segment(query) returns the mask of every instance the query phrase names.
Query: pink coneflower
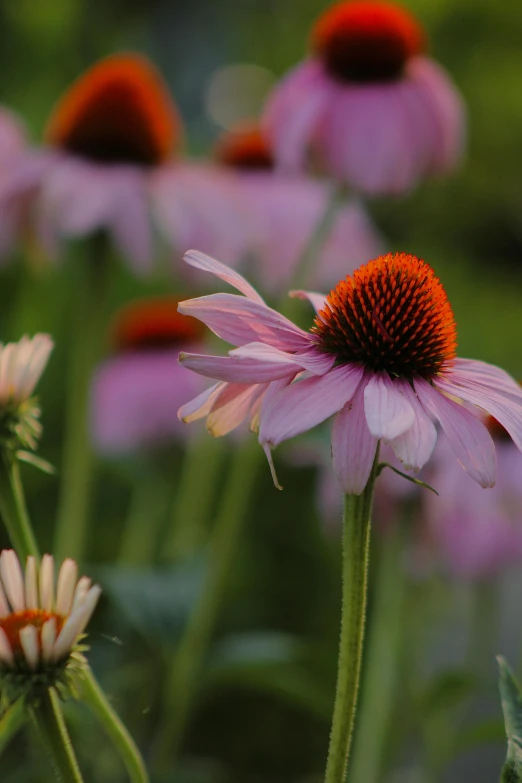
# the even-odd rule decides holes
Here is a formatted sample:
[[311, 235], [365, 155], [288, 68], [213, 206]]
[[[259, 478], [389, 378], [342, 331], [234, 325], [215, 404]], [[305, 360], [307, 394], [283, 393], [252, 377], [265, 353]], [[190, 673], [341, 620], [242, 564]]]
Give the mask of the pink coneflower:
[[503, 429], [492, 420], [486, 422], [495, 442], [498, 466], [498, 481], [490, 492], [484, 493], [461, 472], [453, 469], [450, 458], [450, 448], [446, 438], [439, 440], [430, 467], [429, 480], [439, 493], [438, 497], [430, 493], [423, 494], [420, 512], [422, 523], [420, 531], [421, 539], [417, 553], [419, 557], [439, 566], [456, 578], [471, 580], [491, 577], [506, 568], [522, 562], [522, 492], [520, 478], [522, 474], [522, 456]]
[[186, 241], [204, 240], [213, 223], [219, 182], [207, 191], [201, 167], [179, 159], [183, 129], [178, 112], [160, 75], [145, 57], [135, 54], [119, 54], [102, 59], [77, 79], [58, 102], [47, 124], [45, 135], [45, 148], [24, 157], [0, 191], [0, 220], [23, 206], [26, 224], [30, 214], [37, 238], [49, 255], [58, 255], [61, 239], [88, 236], [100, 230], [106, 230], [119, 251], [137, 273], [148, 269], [154, 256], [153, 219], [163, 228], [165, 211], [171, 219], [178, 248], [186, 248]]
[[0, 680], [9, 686], [27, 691], [33, 686], [39, 688], [66, 684], [67, 679], [82, 663], [81, 648], [78, 644], [97, 603], [101, 590], [98, 586], [92, 586], [89, 577], [77, 579], [77, 564], [71, 560], [65, 560], [60, 569], [56, 586], [54, 563], [52, 555], [45, 555], [39, 568], [33, 556], [28, 557], [24, 575], [17, 556], [13, 550], [4, 550], [0, 556]]
[[289, 74], [276, 89], [268, 104], [266, 115], [266, 128], [273, 142], [276, 159], [285, 168], [301, 170], [309, 153], [315, 155], [334, 177], [359, 192], [370, 194], [397, 194], [411, 189], [425, 176], [448, 172], [455, 166], [461, 155], [464, 133], [464, 111], [461, 98], [447, 75], [438, 64], [424, 54], [426, 40], [423, 30], [409, 12], [392, 3], [354, 0], [335, 4], [323, 13], [316, 23], [311, 36], [312, 55]]
[[160, 447], [183, 435], [182, 428], [176, 415], [176, 409], [187, 397], [200, 391], [201, 381], [176, 362], [180, 349], [196, 348], [202, 346], [205, 328], [199, 321], [176, 312], [179, 299], [169, 296], [137, 300], [123, 308], [114, 319], [111, 338], [115, 354], [98, 367], [93, 378], [91, 394], [91, 427], [93, 440], [98, 450], [106, 454], [125, 454]]
[[[456, 331], [453, 313], [442, 285], [426, 262], [405, 253], [387, 254], [372, 261], [338, 283], [328, 296], [309, 295], [317, 311], [312, 329], [308, 333], [266, 305], [244, 279], [211, 259], [191, 251], [186, 257], [188, 263], [211, 272], [232, 284], [245, 295], [217, 294], [182, 302], [179, 311], [199, 318], [220, 337], [236, 346], [227, 356], [179, 355], [183, 364], [201, 374], [226, 383], [243, 384], [244, 394], [264, 391], [260, 415], [259, 439], [269, 457], [271, 449], [285, 440], [306, 431], [333, 415], [332, 451], [334, 468], [345, 493], [361, 493], [367, 483], [379, 440], [390, 443], [397, 457], [409, 469], [418, 470], [430, 459], [437, 437], [434, 421], [438, 422], [461, 466], [483, 487], [494, 486], [496, 470], [494, 443], [485, 425], [460, 400], [485, 409], [503, 425], [518, 448], [522, 449], [522, 390], [505, 371], [483, 362], [456, 358]], [[185, 420], [214, 407], [219, 384], [179, 413]]]
[[[246, 249], [252, 261], [252, 270], [262, 289], [274, 293], [287, 289], [300, 259], [331, 198], [331, 189], [323, 183], [302, 177], [292, 177], [275, 173], [275, 162], [267, 139], [256, 123], [244, 123], [223, 134], [216, 145], [215, 158], [225, 168], [235, 173], [235, 183], [239, 200], [243, 203], [249, 231]], [[309, 284], [314, 287], [331, 286], [348, 267], [353, 270], [365, 260], [381, 252], [381, 241], [368, 215], [357, 201], [353, 199], [339, 208], [312, 272]]]

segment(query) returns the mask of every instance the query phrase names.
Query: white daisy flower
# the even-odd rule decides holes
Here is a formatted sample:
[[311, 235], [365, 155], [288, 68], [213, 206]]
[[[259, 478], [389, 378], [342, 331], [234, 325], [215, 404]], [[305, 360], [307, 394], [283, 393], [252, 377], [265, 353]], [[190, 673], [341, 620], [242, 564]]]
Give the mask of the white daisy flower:
[[27, 400], [32, 394], [43, 372], [53, 347], [53, 342], [50, 336], [46, 334], [37, 334], [32, 338], [25, 336], [15, 343], [0, 344], [0, 406], [19, 405]]
[[0, 678], [11, 675], [30, 680], [33, 676], [39, 684], [53, 685], [60, 681], [70, 662], [81, 663], [78, 643], [93, 612], [102, 589], [96, 585], [92, 586], [90, 579], [84, 576], [78, 580], [77, 565], [71, 558], [64, 561], [59, 572], [56, 587], [54, 561], [52, 555], [44, 554], [39, 568], [34, 557], [28, 556], [24, 575], [17, 554], [12, 550], [4, 550], [0, 555]]

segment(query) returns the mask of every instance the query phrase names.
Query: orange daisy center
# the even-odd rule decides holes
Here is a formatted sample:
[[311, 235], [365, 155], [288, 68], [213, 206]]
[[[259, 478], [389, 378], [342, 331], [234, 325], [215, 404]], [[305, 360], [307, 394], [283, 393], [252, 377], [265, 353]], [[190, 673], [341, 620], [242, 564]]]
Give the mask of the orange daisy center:
[[99, 163], [127, 163], [143, 165], [157, 165], [169, 158], [179, 142], [181, 131], [180, 119], [166, 87], [157, 71], [144, 57], [129, 54], [111, 56], [96, 64], [77, 79], [57, 104], [48, 122], [44, 138], [50, 145]]
[[195, 318], [181, 314], [176, 310], [180, 299], [168, 296], [147, 299], [129, 304], [120, 311], [113, 322], [112, 333], [112, 340], [116, 350], [121, 352], [163, 349], [187, 344], [200, 340], [205, 332], [205, 326]]
[[20, 640], [20, 631], [27, 626], [31, 625], [37, 629], [39, 642], [41, 643], [41, 634], [44, 624], [49, 620], [54, 618], [56, 623], [56, 636], [61, 630], [65, 621], [64, 617], [55, 613], [51, 613], [40, 609], [32, 609], [18, 612], [12, 613], [0, 619], [0, 627], [5, 633], [15, 656], [24, 656], [23, 649]]
[[443, 286], [426, 263], [414, 256], [403, 253], [390, 253], [371, 261], [337, 284], [327, 297], [325, 306], [317, 315], [313, 329], [323, 349], [337, 356], [339, 363], [357, 362], [374, 371], [386, 371], [393, 377], [432, 379], [450, 359], [455, 358], [456, 342], [456, 328], [453, 313]]
[[339, 81], [360, 83], [387, 82], [399, 79], [409, 58], [425, 50], [425, 35], [423, 29], [405, 9], [390, 3], [368, 0], [356, 0], [336, 4], [322, 14], [317, 21], [312, 32], [312, 48], [322, 60], [329, 74]]
[[258, 126], [240, 126], [224, 133], [218, 141], [215, 150], [215, 159], [224, 165], [244, 170], [271, 170], [274, 166], [273, 156], [267, 141]]

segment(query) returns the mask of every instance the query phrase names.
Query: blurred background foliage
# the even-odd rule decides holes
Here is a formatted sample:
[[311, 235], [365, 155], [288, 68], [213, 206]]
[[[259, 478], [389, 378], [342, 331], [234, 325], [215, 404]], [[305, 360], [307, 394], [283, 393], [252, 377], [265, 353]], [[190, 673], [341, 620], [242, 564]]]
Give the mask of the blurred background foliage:
[[[322, 780], [335, 675], [340, 587], [338, 530], [323, 530], [311, 500], [315, 477], [313, 468], [281, 468], [284, 494], [274, 492], [267, 469], [260, 475], [218, 629], [199, 685], [196, 707], [185, 744], [182, 768], [162, 779], [182, 783], [311, 783]], [[489, 0], [413, 0], [405, 2], [428, 28], [432, 54], [444, 64], [465, 96], [469, 113], [469, 150], [462, 169], [447, 181], [427, 183], [405, 199], [372, 202], [370, 209], [391, 245], [428, 259], [442, 278], [456, 312], [460, 354], [490, 361], [522, 378], [520, 291], [522, 287], [522, 4], [493, 3]], [[169, 83], [186, 124], [186, 147], [194, 156], [206, 153], [220, 130], [209, 112], [209, 85], [218, 70], [233, 63], [255, 64], [277, 78], [303, 55], [310, 24], [324, 5], [316, 0], [84, 0], [3, 0], [0, 4], [0, 100], [22, 115], [36, 143], [52, 106], [69, 82], [99, 57], [120, 50], [142, 50], [154, 60]], [[520, 656], [519, 574], [509, 574], [491, 589], [500, 591], [502, 611], [495, 614], [497, 627], [474, 639], [469, 632], [473, 589], [432, 579], [410, 586], [404, 604], [406, 640], [387, 751], [387, 783], [484, 782], [497, 779], [505, 749], [495, 689], [494, 653], [502, 651], [515, 663]], [[165, 671], [197, 590], [203, 562], [133, 573], [112, 566], [128, 504], [133, 465], [101, 462], [97, 468], [87, 573], [100, 580], [106, 591], [90, 635], [92, 665], [147, 756], [157, 730], [159, 701]], [[0, 270], [0, 323], [2, 339], [17, 339], [23, 332], [50, 331], [56, 342], [55, 354], [39, 388], [45, 433], [39, 453], [58, 465], [61, 447], [66, 328], [71, 286], [79, 284], [73, 263], [51, 271], [35, 256], [29, 275], [19, 263]], [[82, 708], [68, 707], [74, 740], [88, 780], [112, 783], [125, 779], [114, 754]], [[24, 467], [29, 503], [43, 549], [51, 545], [58, 482]], [[48, 781], [37, 752], [20, 736], [1, 761], [3, 783]], [[110, 310], [138, 294], [161, 290], [161, 281], [138, 282], [117, 264]], [[175, 478], [181, 455], [173, 453], [169, 465]], [[387, 540], [376, 537], [376, 559]]]

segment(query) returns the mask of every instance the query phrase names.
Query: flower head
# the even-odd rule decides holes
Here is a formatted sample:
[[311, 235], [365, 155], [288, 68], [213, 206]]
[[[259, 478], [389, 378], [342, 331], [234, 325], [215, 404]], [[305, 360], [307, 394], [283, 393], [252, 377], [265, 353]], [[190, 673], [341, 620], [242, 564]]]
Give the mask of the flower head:
[[56, 588], [53, 556], [45, 554], [39, 567], [33, 557], [28, 557], [24, 574], [17, 556], [13, 550], [4, 550], [0, 556], [0, 679], [12, 693], [13, 697], [53, 686], [67, 687], [75, 672], [83, 663], [82, 648], [78, 644], [97, 603], [101, 590], [98, 586], [91, 586], [91, 580], [86, 577], [77, 579], [77, 564], [71, 560], [65, 560], [59, 572]]
[[324, 11], [316, 23], [311, 35], [312, 55], [291, 72], [276, 88], [267, 105], [265, 123], [277, 163], [290, 170], [303, 169], [310, 151], [332, 176], [358, 191], [369, 194], [401, 193], [412, 188], [424, 177], [453, 170], [461, 155], [464, 133], [464, 110], [460, 96], [443, 70], [424, 54], [426, 43], [424, 31], [408, 11], [393, 3], [377, 0], [345, 0]]
[[[477, 414], [481, 408], [493, 415], [509, 434], [518, 449], [522, 450], [522, 390], [505, 371], [482, 362], [455, 357], [455, 322], [442, 285], [425, 262], [403, 252], [376, 258], [342, 281], [325, 297], [317, 293], [293, 292], [310, 300], [316, 310], [315, 324], [307, 333], [267, 306], [243, 278], [214, 261], [191, 251], [186, 257], [188, 263], [215, 274], [238, 288], [245, 296], [218, 294], [180, 303], [180, 311], [199, 318], [220, 337], [236, 346], [227, 357], [181, 354], [180, 361], [197, 372], [232, 386], [242, 385], [243, 393], [259, 405], [259, 439], [270, 459], [270, 449], [333, 416], [332, 449], [334, 469], [345, 493], [361, 493], [367, 483], [379, 441], [388, 442], [406, 469], [420, 470], [430, 457], [437, 438], [436, 422], [444, 432], [459, 463], [482, 487], [494, 486], [496, 470], [495, 448], [491, 436]], [[179, 411], [185, 421], [213, 413], [223, 387], [219, 384]], [[252, 413], [252, 404], [243, 406], [243, 418]], [[478, 406], [471, 411], [464, 403]]]
[[199, 393], [201, 386], [198, 379], [179, 365], [176, 360], [180, 349], [198, 348], [203, 342], [205, 327], [196, 319], [180, 314], [177, 310], [179, 299], [169, 296], [138, 300], [127, 305], [116, 314], [111, 329], [111, 338], [114, 354], [97, 368], [92, 382], [91, 397], [91, 422], [92, 436], [98, 450], [106, 454], [126, 454], [160, 447], [183, 435], [182, 429], [175, 414], [176, 408], [188, 395]]
[[16, 343], [0, 344], [0, 439], [8, 445], [34, 448], [41, 433], [41, 426], [38, 420], [40, 412], [36, 400], [31, 396], [44, 370], [53, 347], [53, 343], [49, 335], [38, 334], [31, 338], [25, 336]]

